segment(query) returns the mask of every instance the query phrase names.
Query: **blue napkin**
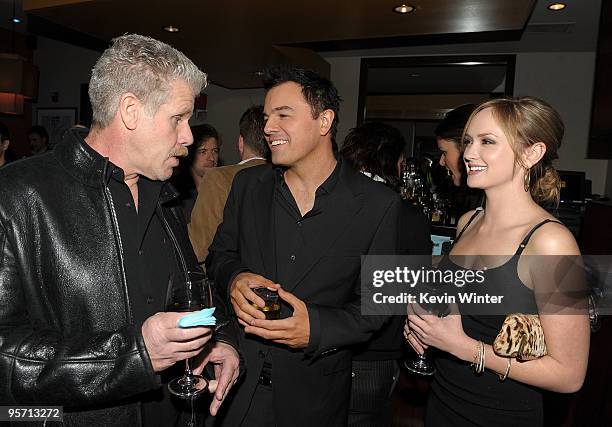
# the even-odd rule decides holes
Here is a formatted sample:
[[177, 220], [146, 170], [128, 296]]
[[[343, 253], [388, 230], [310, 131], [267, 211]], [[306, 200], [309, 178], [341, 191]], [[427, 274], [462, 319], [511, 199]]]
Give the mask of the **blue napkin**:
[[216, 319], [213, 315], [215, 307], [207, 308], [197, 312], [191, 313], [181, 318], [178, 323], [178, 327], [184, 328], [198, 326], [216, 326]]

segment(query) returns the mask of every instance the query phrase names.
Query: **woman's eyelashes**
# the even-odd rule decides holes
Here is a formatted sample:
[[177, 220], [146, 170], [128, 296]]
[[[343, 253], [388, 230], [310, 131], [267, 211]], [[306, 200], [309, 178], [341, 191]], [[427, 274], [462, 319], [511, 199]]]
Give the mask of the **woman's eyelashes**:
[[[489, 138], [484, 138], [480, 139], [480, 144], [483, 145], [491, 145], [496, 143], [493, 139]], [[472, 143], [473, 143], [473, 139], [468, 137], [465, 137], [463, 141], [463, 145], [468, 145]]]

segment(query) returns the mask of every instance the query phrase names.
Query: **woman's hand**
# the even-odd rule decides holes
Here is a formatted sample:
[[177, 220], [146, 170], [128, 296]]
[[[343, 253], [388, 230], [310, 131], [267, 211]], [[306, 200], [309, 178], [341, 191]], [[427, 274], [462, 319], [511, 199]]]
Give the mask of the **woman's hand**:
[[427, 312], [417, 304], [408, 304], [408, 315], [407, 324], [404, 329], [405, 336], [409, 331], [408, 342], [418, 353], [420, 349], [426, 349], [429, 345], [459, 357], [463, 351], [471, 340], [465, 333], [462, 326], [461, 316], [458, 313], [456, 306], [451, 307], [451, 314], [441, 318]]
[[403, 334], [405, 339], [417, 354], [422, 355], [428, 347], [428, 346], [419, 340], [414, 332], [410, 329], [408, 319], [406, 319]]

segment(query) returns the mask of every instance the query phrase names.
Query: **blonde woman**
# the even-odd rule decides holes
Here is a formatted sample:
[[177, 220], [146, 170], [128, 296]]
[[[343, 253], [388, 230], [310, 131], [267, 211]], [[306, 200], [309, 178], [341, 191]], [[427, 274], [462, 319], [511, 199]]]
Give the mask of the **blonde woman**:
[[[426, 422], [427, 426], [478, 425], [534, 426], [543, 424], [543, 413], [540, 389], [564, 393], [574, 392], [581, 388], [586, 373], [589, 344], [589, 324], [586, 314], [565, 315], [550, 311], [544, 311], [536, 299], [542, 283], [556, 280], [544, 263], [548, 260], [581, 255], [572, 234], [540, 205], [557, 201], [559, 196], [559, 177], [552, 165], [563, 137], [564, 127], [559, 114], [547, 104], [536, 98], [526, 97], [517, 99], [495, 99], [479, 105], [471, 115], [465, 130], [463, 159], [466, 165], [468, 186], [485, 190], [486, 208], [466, 213], [459, 221], [457, 238], [448, 260], [449, 265], [461, 256], [494, 255], [505, 260], [487, 271], [486, 285], [511, 294], [514, 299], [522, 301], [527, 311], [539, 312], [548, 350], [547, 356], [521, 363], [495, 354], [491, 345], [500, 329], [505, 316], [452, 315], [442, 318], [424, 314], [418, 307], [409, 308], [408, 321], [404, 332], [410, 345], [419, 353], [430, 345], [442, 351], [436, 362], [437, 370], [428, 404]], [[474, 371], [484, 371], [475, 376]]]

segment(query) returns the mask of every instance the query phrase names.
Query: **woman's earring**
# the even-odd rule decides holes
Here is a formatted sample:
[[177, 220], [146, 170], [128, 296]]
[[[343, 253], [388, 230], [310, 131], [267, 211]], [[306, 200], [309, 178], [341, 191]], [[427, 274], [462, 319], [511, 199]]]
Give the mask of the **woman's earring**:
[[530, 190], [530, 182], [531, 178], [530, 174], [530, 170], [529, 168], [525, 168], [524, 183], [524, 188], [525, 192], [529, 192]]

